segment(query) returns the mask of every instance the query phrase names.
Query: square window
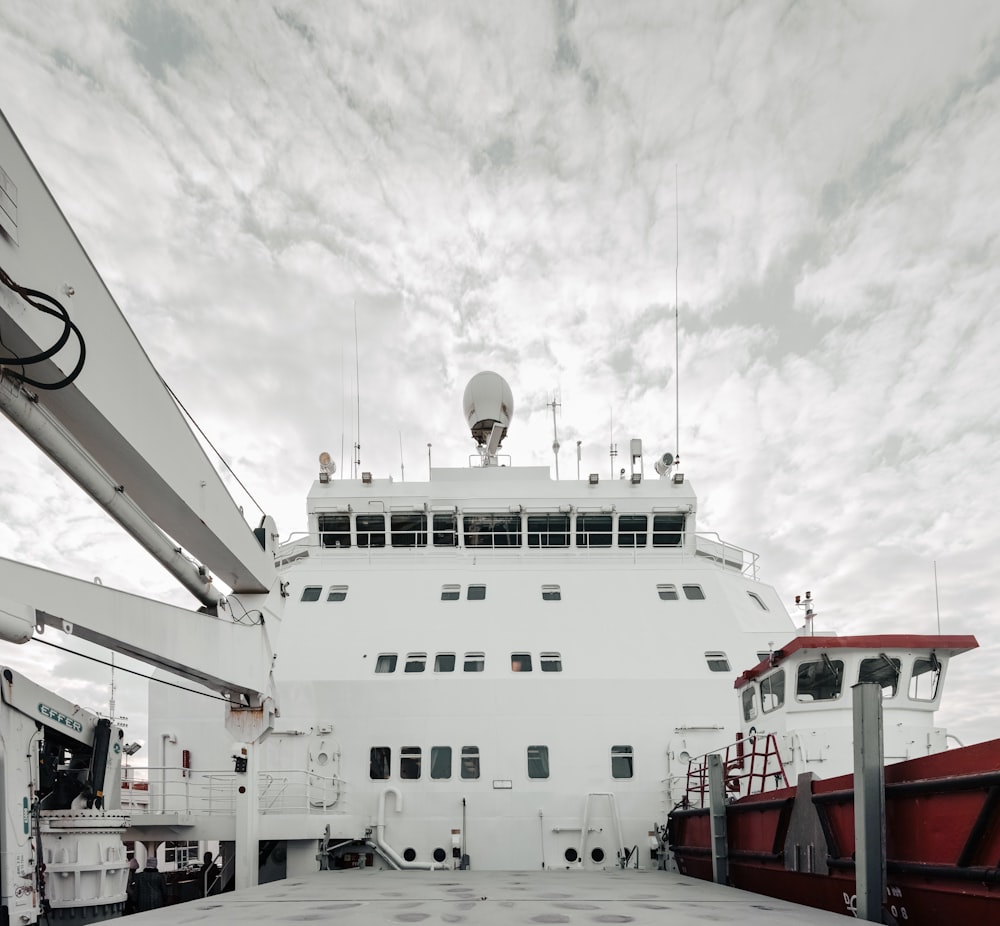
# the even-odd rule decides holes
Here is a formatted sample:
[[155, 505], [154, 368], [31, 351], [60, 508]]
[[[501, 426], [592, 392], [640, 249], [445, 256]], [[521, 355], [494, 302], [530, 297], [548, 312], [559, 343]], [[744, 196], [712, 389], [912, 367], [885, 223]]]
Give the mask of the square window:
[[578, 547], [589, 547], [602, 548], [611, 546], [612, 536], [612, 516], [603, 514], [577, 514], [576, 543]]
[[458, 545], [457, 518], [455, 514], [433, 514], [433, 544], [437, 547], [454, 547]]
[[910, 699], [921, 701], [933, 701], [937, 694], [942, 668], [941, 664], [933, 651], [928, 658], [915, 658], [908, 692]]
[[469, 780], [477, 780], [480, 776], [480, 755], [478, 746], [462, 746], [462, 753], [461, 778]]
[[760, 680], [760, 688], [762, 709], [766, 714], [783, 706], [785, 687], [785, 674], [782, 668]]
[[527, 755], [528, 777], [531, 779], [548, 779], [550, 773], [548, 747], [544, 745], [531, 745], [527, 747]]
[[426, 663], [426, 653], [412, 653], [407, 655], [406, 662], [404, 668], [404, 673], [421, 673], [425, 671]]
[[512, 672], [531, 672], [532, 668], [531, 655], [527, 653], [513, 653], [511, 656], [511, 668]]
[[569, 546], [569, 515], [561, 513], [550, 513], [552, 514], [527, 515], [528, 546], [532, 548], [565, 548]]
[[356, 515], [357, 538], [357, 546], [364, 548], [378, 548], [385, 547], [385, 518], [384, 514], [368, 515], [360, 515]]
[[755, 689], [752, 684], [748, 684], [744, 689], [741, 695], [744, 721], [749, 722], [757, 718], [757, 712], [755, 694]]
[[461, 586], [457, 585], [443, 585], [441, 593], [441, 600], [446, 601], [451, 601], [458, 600], [460, 597]]
[[840, 697], [844, 675], [844, 660], [832, 660], [824, 653], [821, 659], [799, 664], [797, 672], [796, 700], [803, 702], [833, 700]]
[[672, 601], [679, 600], [679, 596], [676, 586], [672, 584], [659, 584], [657, 587], [657, 592], [660, 599]]
[[731, 671], [728, 658], [724, 652], [705, 652], [705, 658], [709, 669], [714, 672], [727, 672]]
[[452, 750], [450, 746], [433, 746], [431, 753], [431, 763], [430, 778], [437, 780], [451, 779]]
[[464, 672], [480, 673], [484, 671], [485, 655], [480, 652], [465, 653], [463, 668]]
[[656, 514], [653, 519], [653, 547], [676, 547], [682, 544], [685, 521], [685, 514]]
[[890, 698], [895, 696], [899, 680], [900, 660], [895, 658], [891, 659], [884, 654], [880, 654], [877, 658], [862, 659], [858, 683], [871, 682], [878, 683], [882, 690], [882, 698]]
[[303, 602], [315, 602], [319, 600], [323, 590], [321, 586], [306, 586], [303, 590], [300, 600]]
[[633, 778], [634, 771], [633, 766], [633, 748], [629, 745], [616, 745], [611, 747], [612, 777], [616, 779], [629, 779]]
[[391, 761], [391, 747], [372, 747], [370, 751], [370, 778], [373, 780], [384, 780], [389, 779], [390, 775]]
[[559, 653], [542, 653], [540, 656], [540, 667], [542, 672], [561, 672], [562, 668], [561, 657]]
[[389, 674], [395, 672], [397, 661], [397, 654], [380, 654], [377, 659], [375, 671], [378, 674]]
[[705, 600], [705, 595], [701, 586], [692, 584], [693, 585], [683, 585], [682, 587], [686, 598], [690, 600]]
[[436, 655], [434, 669], [435, 672], [444, 673], [453, 672], [455, 669], [456, 658], [454, 653], [441, 653]]
[[341, 602], [346, 600], [348, 592], [348, 586], [344, 585], [336, 585], [330, 587], [328, 593], [326, 601], [331, 602]]
[[547, 601], [556, 601], [561, 600], [561, 590], [559, 585], [542, 585], [542, 600]]
[[390, 520], [391, 543], [392, 547], [425, 547], [427, 543], [427, 515], [422, 512], [391, 513]]
[[400, 761], [400, 778], [404, 780], [418, 780], [421, 776], [421, 747], [406, 746], [401, 748]]
[[318, 521], [321, 546], [325, 548], [349, 548], [351, 545], [350, 514], [319, 514]]
[[479, 547], [496, 548], [521, 546], [521, 516], [513, 514], [487, 514], [471, 514], [463, 516], [464, 542], [466, 547]]
[[625, 548], [645, 548], [647, 540], [647, 526], [648, 520], [646, 515], [619, 515], [618, 540], [619, 546]]
[[467, 600], [484, 600], [486, 597], [486, 585], [469, 585], [467, 589]]

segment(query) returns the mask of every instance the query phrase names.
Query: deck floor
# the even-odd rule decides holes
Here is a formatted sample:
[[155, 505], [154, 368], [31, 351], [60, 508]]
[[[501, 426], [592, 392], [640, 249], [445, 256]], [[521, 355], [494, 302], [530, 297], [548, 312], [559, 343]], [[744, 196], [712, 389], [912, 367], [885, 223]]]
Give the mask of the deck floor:
[[423, 871], [386, 872], [370, 870], [321, 872], [137, 915], [137, 924], [182, 924], [210, 922], [215, 926], [242, 926], [257, 923], [411, 924], [557, 924], [649, 924], [677, 926], [706, 923], [777, 924], [843, 925], [842, 916], [662, 871], [535, 871], [531, 872]]

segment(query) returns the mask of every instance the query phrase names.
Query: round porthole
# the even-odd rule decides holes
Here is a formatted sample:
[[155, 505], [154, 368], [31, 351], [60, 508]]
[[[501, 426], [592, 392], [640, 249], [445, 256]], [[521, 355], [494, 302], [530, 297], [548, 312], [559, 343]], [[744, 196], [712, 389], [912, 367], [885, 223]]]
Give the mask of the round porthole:
[[413, 862], [416, 858], [416, 851], [411, 846], [403, 850], [403, 859], [407, 862]]
[[324, 766], [329, 762], [329, 755], [325, 752], [320, 752], [317, 757], [317, 762], [319, 765]]
[[433, 854], [433, 858], [435, 862], [439, 863], [443, 863], [447, 857], [446, 851], [443, 848], [439, 847], [434, 849]]
[[599, 847], [595, 847], [591, 853], [591, 857], [593, 862], [598, 864], [604, 861], [605, 857], [605, 853], [603, 849]]
[[574, 848], [571, 847], [565, 850], [564, 856], [567, 862], [573, 862], [577, 861], [578, 857], [578, 851]]

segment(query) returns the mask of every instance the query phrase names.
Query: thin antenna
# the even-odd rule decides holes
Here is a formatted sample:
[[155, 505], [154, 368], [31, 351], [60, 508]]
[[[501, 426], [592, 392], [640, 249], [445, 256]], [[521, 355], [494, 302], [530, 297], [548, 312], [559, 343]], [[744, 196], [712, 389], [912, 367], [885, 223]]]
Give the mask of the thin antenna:
[[405, 482], [405, 470], [403, 456], [403, 449], [401, 435], [401, 431], [398, 431], [399, 438], [400, 460], [401, 478], [401, 482]]
[[360, 474], [361, 459], [360, 458], [360, 390], [359, 367], [358, 332], [357, 320], [356, 298], [354, 304], [354, 322], [356, 365], [356, 389], [357, 411], [357, 422], [356, 441], [354, 446], [356, 459], [355, 460], [356, 467], [354, 475], [354, 478], [358, 478]]
[[941, 635], [941, 623], [939, 597], [938, 579], [936, 559], [933, 563], [934, 575], [935, 596], [937, 620], [937, 633]]
[[610, 440], [609, 444], [610, 464], [610, 473], [612, 480], [615, 476], [615, 458], [617, 455], [617, 448], [613, 439], [613, 409], [609, 406], [609, 424]]
[[428, 470], [428, 481], [431, 477], [432, 459], [431, 450], [432, 452], [432, 445], [429, 441], [427, 444]]
[[341, 479], [344, 479], [344, 456], [345, 434], [346, 404], [345, 374], [344, 367], [344, 357], [343, 342], [341, 342], [340, 348], [341, 386], [342, 405], [341, 422], [342, 426], [341, 435], [341, 443], [340, 466]]
[[581, 440], [577, 440], [576, 444], [577, 468], [577, 479], [579, 482], [580, 478], [581, 457], [582, 455], [581, 448], [582, 442]]
[[561, 407], [561, 403], [558, 402], [554, 394], [552, 401], [546, 405], [551, 408], [553, 417], [553, 442], [552, 447], [555, 459], [555, 477], [558, 482], [559, 479], [559, 452], [560, 446], [557, 433], [556, 412], [557, 407]]
[[680, 370], [679, 361], [679, 190], [678, 167], [675, 162], [675, 415], [676, 429], [675, 452], [675, 464], [679, 465], [680, 459], [679, 437], [680, 433], [679, 402], [679, 374]]

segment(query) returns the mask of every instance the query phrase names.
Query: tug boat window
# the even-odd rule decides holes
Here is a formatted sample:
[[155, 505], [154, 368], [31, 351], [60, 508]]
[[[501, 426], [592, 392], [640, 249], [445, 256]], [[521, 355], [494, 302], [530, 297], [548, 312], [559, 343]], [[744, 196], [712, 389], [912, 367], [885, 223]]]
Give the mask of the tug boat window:
[[306, 586], [303, 590], [300, 600], [304, 602], [314, 602], [318, 601], [322, 593], [322, 586]]
[[484, 653], [478, 652], [465, 653], [463, 668], [464, 672], [480, 673], [484, 671], [485, 658]]
[[397, 654], [380, 654], [377, 659], [375, 671], [378, 674], [390, 674], [395, 672], [397, 663]]
[[435, 658], [434, 672], [439, 673], [446, 673], [454, 671], [456, 658], [454, 653], [438, 653]]
[[542, 592], [542, 600], [547, 601], [556, 601], [561, 600], [561, 590], [559, 585], [543, 585], [541, 590]]
[[346, 600], [349, 588], [347, 585], [334, 585], [329, 588], [327, 598], [327, 602], [341, 602]]
[[691, 585], [683, 585], [682, 587], [686, 598], [690, 600], [705, 600], [705, 595], [701, 586], [693, 584]]
[[757, 718], [757, 711], [755, 693], [755, 688], [752, 684], [746, 686], [741, 695], [743, 714], [744, 721], [751, 721]]
[[452, 750], [450, 746], [433, 746], [431, 752], [431, 761], [430, 778], [437, 780], [451, 779], [452, 774], [451, 770], [452, 764]]
[[832, 660], [824, 655], [822, 659], [801, 664], [797, 671], [796, 700], [802, 702], [832, 700], [840, 698], [844, 673], [844, 662], [840, 660]]
[[357, 538], [357, 546], [361, 548], [378, 548], [385, 547], [385, 516], [381, 514], [373, 515], [360, 515], [356, 516]]
[[410, 512], [406, 513], [393, 513], [390, 518], [392, 547], [425, 547], [427, 543], [427, 515], [421, 512]]
[[682, 542], [685, 523], [685, 514], [654, 515], [653, 524], [653, 547], [661, 547], [681, 546]]
[[549, 762], [548, 747], [544, 745], [531, 745], [527, 747], [527, 755], [528, 777], [531, 779], [545, 779], [549, 778]]
[[441, 596], [441, 600], [448, 601], [458, 600], [460, 597], [460, 593], [461, 589], [459, 585], [451, 584], [442, 586]]
[[372, 747], [370, 751], [370, 778], [374, 780], [384, 780], [389, 779], [391, 766], [391, 747]]
[[433, 514], [433, 544], [437, 547], [454, 547], [458, 545], [457, 518], [455, 514]]
[[462, 746], [461, 773], [461, 778], [469, 780], [478, 780], [480, 776], [480, 755], [478, 746]]
[[933, 652], [929, 659], [921, 658], [915, 659], [909, 687], [909, 696], [911, 700], [930, 701], [936, 698], [941, 672], [941, 664]]
[[661, 600], [670, 600], [672, 601], [679, 600], [679, 597], [676, 586], [672, 584], [658, 584], [657, 589], [658, 595]]
[[606, 548], [611, 546], [612, 538], [612, 516], [603, 514], [577, 514], [576, 543], [578, 547]]
[[464, 542], [466, 547], [481, 547], [496, 548], [521, 546], [521, 515], [501, 514], [473, 514], [463, 516]]
[[527, 515], [528, 544], [529, 548], [555, 547], [564, 548], [569, 546], [569, 514], [553, 514]]
[[486, 585], [469, 585], [467, 589], [467, 600], [484, 600], [486, 597]]
[[531, 655], [527, 653], [513, 653], [511, 656], [511, 672], [532, 672], [532, 666]]
[[349, 548], [351, 545], [350, 516], [346, 514], [320, 514], [318, 522], [321, 546], [327, 548]]
[[404, 780], [418, 780], [421, 776], [421, 748], [414, 746], [406, 746], [401, 748], [400, 763], [400, 778]]
[[648, 519], [646, 515], [620, 515], [618, 527], [618, 546], [625, 548], [645, 548], [647, 540], [647, 531]]
[[404, 668], [404, 673], [421, 673], [425, 671], [426, 663], [426, 653], [410, 653], [407, 656]]
[[769, 713], [781, 707], [784, 701], [785, 687], [785, 673], [783, 669], [779, 669], [761, 680], [760, 687], [762, 709], [764, 713]]
[[611, 747], [611, 757], [612, 777], [616, 779], [629, 779], [633, 778], [633, 750], [631, 745], [615, 745]]
[[862, 659], [858, 681], [859, 683], [874, 682], [880, 685], [883, 698], [890, 698], [896, 695], [898, 684], [901, 661], [895, 658], [891, 659], [883, 653], [876, 658]]
[[540, 667], [542, 672], [561, 672], [562, 668], [561, 657], [559, 653], [550, 652], [540, 654]]
[[729, 661], [727, 655], [723, 652], [707, 652], [704, 654], [709, 670], [715, 672], [727, 672], [731, 671]]

